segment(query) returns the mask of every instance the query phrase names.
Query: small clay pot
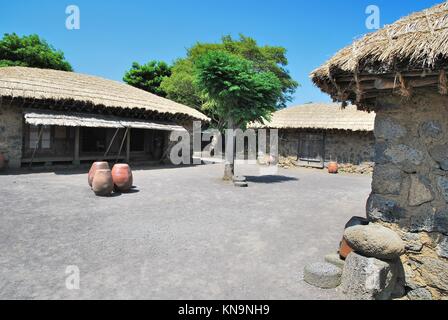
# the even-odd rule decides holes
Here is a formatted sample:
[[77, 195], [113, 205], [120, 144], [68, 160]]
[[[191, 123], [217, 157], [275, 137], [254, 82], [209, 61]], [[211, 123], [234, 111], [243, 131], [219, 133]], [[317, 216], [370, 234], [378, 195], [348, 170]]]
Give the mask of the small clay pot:
[[101, 196], [107, 196], [111, 194], [114, 188], [114, 185], [112, 177], [111, 170], [109, 169], [97, 169], [93, 178], [92, 185], [92, 189], [96, 195]]
[[345, 260], [347, 257], [353, 250], [349, 245], [345, 239], [343, 238], [340, 244], [339, 254], [341, 258], [341, 259]]
[[92, 183], [96, 170], [101, 169], [110, 169], [109, 166], [110, 165], [106, 162], [94, 162], [91, 167], [88, 174], [88, 183], [90, 187], [92, 187]]
[[0, 155], [0, 170], [4, 169], [6, 165], [6, 161], [4, 156], [1, 152]]
[[131, 169], [129, 165], [127, 164], [115, 164], [112, 170], [112, 175], [113, 181], [117, 190], [123, 192], [128, 192], [131, 188], [133, 184], [133, 177]]
[[338, 163], [333, 161], [328, 164], [328, 172], [331, 174], [337, 174], [338, 172]]

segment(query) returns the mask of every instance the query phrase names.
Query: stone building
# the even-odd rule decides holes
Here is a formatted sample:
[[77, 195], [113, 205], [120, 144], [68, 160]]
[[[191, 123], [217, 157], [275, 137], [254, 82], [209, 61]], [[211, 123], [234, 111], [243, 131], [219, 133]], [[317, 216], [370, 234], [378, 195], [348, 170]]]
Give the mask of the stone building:
[[0, 152], [6, 160], [7, 168], [13, 168], [41, 164], [71, 164], [90, 163], [96, 160], [140, 161], [145, 163], [158, 162], [166, 155], [170, 144], [169, 132], [191, 130], [193, 120], [209, 121], [207, 117], [196, 110], [127, 85], [97, 77], [68, 72], [20, 67], [0, 68]]
[[381, 223], [397, 231], [406, 243], [407, 252], [402, 259], [408, 292], [414, 297], [439, 299], [448, 295], [448, 83], [446, 72], [448, 65], [448, 7], [445, 2], [422, 12], [415, 13], [364, 37], [336, 54], [333, 58], [312, 73], [313, 82], [335, 100], [343, 103], [350, 102], [357, 105], [360, 110], [376, 111], [375, 134], [375, 166], [371, 195], [367, 204], [367, 216], [372, 221]]
[[350, 106], [344, 109], [340, 105], [332, 104], [308, 104], [288, 108], [275, 112], [270, 121], [260, 125], [254, 125], [255, 128], [278, 129], [279, 143], [279, 157], [294, 159], [295, 163], [300, 166], [323, 168], [329, 161], [336, 161], [341, 164], [351, 164], [358, 165], [364, 163], [369, 163], [373, 161], [374, 147], [374, 140], [373, 131], [375, 114], [356, 110], [356, 106]]

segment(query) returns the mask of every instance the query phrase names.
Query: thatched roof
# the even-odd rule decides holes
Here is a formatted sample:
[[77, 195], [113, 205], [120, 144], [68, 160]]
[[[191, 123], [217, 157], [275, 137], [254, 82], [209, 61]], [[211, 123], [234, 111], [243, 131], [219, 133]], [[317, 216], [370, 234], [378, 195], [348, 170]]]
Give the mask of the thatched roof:
[[189, 118], [208, 121], [207, 117], [199, 111], [189, 107], [122, 83], [93, 76], [70, 72], [22, 67], [6, 67], [0, 69], [0, 97], [5, 98], [24, 99], [37, 101], [52, 101], [65, 104], [65, 107], [72, 105], [88, 105], [93, 109], [99, 110], [108, 108], [114, 110], [130, 109], [144, 113], [158, 114], [168, 117], [175, 115], [181, 115]]
[[250, 126], [254, 128], [293, 129], [319, 129], [336, 130], [359, 131], [373, 131], [374, 128], [375, 114], [357, 110], [356, 106], [348, 106], [344, 108], [336, 104], [307, 104], [283, 109], [274, 113], [270, 122], [262, 124], [255, 124]]
[[362, 107], [372, 102], [379, 93], [383, 91], [399, 93], [405, 96], [411, 96], [413, 88], [430, 87], [438, 88], [442, 94], [448, 93], [448, 85], [445, 70], [448, 65], [448, 3], [443, 3], [423, 11], [412, 14], [376, 32], [368, 34], [340, 51], [322, 66], [312, 72], [311, 76], [314, 83], [324, 91], [328, 93], [337, 101], [351, 101]]

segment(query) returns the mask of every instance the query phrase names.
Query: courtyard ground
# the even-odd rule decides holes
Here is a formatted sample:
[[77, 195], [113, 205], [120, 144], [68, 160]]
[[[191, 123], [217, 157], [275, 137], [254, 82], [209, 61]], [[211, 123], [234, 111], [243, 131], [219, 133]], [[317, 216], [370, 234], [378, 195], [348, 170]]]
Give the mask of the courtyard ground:
[[[355, 175], [330, 175], [321, 170], [305, 169], [280, 170], [276, 175], [261, 171], [255, 166], [240, 166], [239, 172], [248, 175], [249, 188], [236, 188], [220, 179], [223, 172], [223, 165], [204, 165], [195, 167], [138, 169], [134, 171], [135, 192], [106, 198], [95, 197], [87, 184], [87, 175], [78, 171], [63, 171], [0, 176], [0, 299], [265, 299], [341, 299], [339, 290], [321, 290], [308, 285], [302, 281], [302, 271], [305, 264], [323, 260], [323, 256], [336, 250], [346, 222], [352, 215], [365, 215], [365, 203], [370, 190], [371, 177]], [[80, 290], [66, 289], [66, 267], [75, 265], [80, 269]]]

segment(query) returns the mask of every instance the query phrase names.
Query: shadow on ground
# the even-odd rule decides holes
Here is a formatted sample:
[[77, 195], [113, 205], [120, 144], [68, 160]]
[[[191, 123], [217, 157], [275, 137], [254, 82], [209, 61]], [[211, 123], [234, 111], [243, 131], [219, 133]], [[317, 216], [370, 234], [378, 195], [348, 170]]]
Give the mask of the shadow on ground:
[[264, 176], [246, 176], [246, 180], [249, 182], [254, 183], [260, 183], [265, 184], [276, 183], [280, 183], [292, 181], [298, 181], [299, 179], [294, 177], [290, 177], [281, 175], [266, 175]]

